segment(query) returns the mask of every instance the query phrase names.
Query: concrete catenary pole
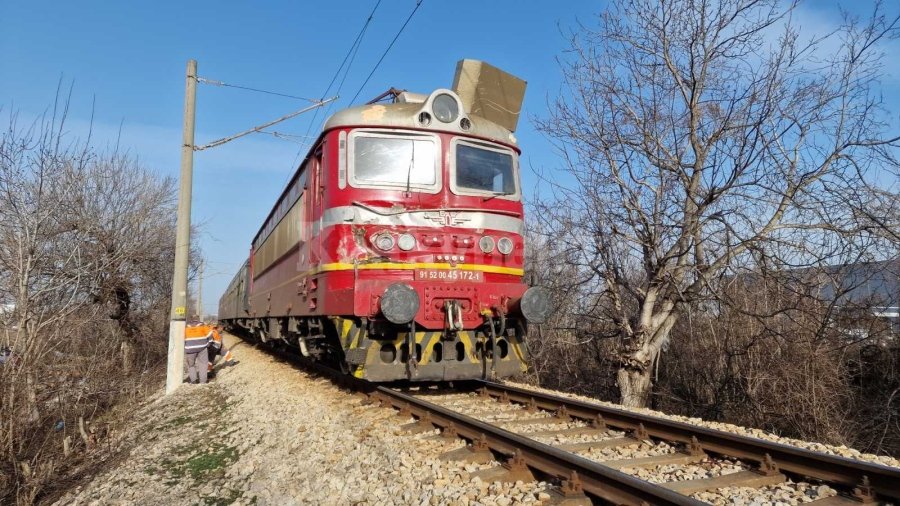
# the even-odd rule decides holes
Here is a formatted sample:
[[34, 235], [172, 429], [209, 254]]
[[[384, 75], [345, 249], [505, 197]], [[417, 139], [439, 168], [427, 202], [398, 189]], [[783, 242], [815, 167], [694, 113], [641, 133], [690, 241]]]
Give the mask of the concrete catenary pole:
[[175, 256], [172, 290], [172, 302], [171, 306], [166, 389], [167, 394], [174, 392], [182, 383], [184, 371], [184, 336], [186, 324], [187, 286], [190, 244], [192, 175], [195, 121], [195, 106], [197, 75], [197, 61], [189, 60], [187, 64], [180, 180], [177, 213]]
[[203, 287], [202, 289], [204, 266], [204, 260], [201, 258], [199, 262], [198, 273], [197, 301], [197, 308], [196, 313], [202, 321], [204, 317], [202, 299], [202, 295]]

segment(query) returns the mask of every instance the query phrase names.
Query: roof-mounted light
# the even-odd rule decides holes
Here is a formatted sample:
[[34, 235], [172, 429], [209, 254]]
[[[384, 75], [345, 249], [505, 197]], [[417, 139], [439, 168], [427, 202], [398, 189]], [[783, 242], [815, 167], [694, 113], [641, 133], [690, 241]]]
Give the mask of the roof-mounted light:
[[443, 93], [436, 96], [432, 102], [432, 109], [435, 117], [440, 121], [446, 123], [452, 123], [459, 117], [459, 106], [457, 100], [452, 96], [446, 93]]

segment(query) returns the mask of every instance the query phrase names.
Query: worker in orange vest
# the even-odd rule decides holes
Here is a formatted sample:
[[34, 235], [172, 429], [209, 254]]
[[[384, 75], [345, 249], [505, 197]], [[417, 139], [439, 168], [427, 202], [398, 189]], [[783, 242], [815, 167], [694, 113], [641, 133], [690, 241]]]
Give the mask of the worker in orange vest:
[[212, 338], [208, 348], [208, 372], [212, 372], [215, 363], [218, 357], [222, 357], [226, 366], [233, 366], [237, 363], [234, 359], [232, 352], [225, 346], [220, 333], [221, 328], [217, 325], [212, 327]]
[[211, 328], [198, 319], [193, 319], [187, 325], [185, 332], [185, 363], [188, 370], [188, 375], [190, 383], [207, 383], [208, 361], [208, 355], [207, 348], [212, 340], [213, 332]]

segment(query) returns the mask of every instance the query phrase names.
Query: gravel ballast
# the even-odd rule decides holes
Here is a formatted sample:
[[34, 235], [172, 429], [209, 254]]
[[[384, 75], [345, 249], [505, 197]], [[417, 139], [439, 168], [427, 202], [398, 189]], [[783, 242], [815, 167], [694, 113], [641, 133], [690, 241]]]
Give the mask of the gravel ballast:
[[505, 381], [503, 383], [519, 388], [554, 395], [596, 404], [617, 409], [623, 409], [656, 417], [678, 421], [708, 428], [732, 433], [819, 452], [892, 467], [900, 468], [900, 460], [889, 456], [869, 454], [844, 446], [829, 445], [821, 443], [803, 441], [776, 435], [759, 429], [743, 427], [721, 422], [707, 421], [700, 418], [666, 414], [658, 411], [642, 408], [625, 408], [620, 405], [575, 394], [547, 389], [528, 384]]
[[[240, 364], [220, 371], [210, 385], [186, 385], [167, 398], [159, 394], [141, 409], [128, 430], [134, 434], [134, 444], [120, 464], [63, 497], [57, 504], [255, 504], [261, 505], [328, 504], [404, 505], [409, 504], [505, 505], [514, 504], [540, 504], [550, 498], [544, 482], [507, 484], [484, 482], [471, 474], [491, 466], [441, 461], [439, 456], [464, 444], [460, 441], [443, 442], [432, 433], [412, 435], [400, 431], [401, 421], [392, 410], [362, 404], [361, 399], [335, 387], [329, 380], [315, 377], [242, 342], [233, 347]], [[230, 344], [237, 342], [232, 336], [225, 336]]]
[[[394, 410], [366, 404], [361, 398], [336, 387], [331, 381], [308, 373], [230, 336], [225, 336], [240, 361], [239, 366], [222, 369], [210, 385], [185, 385], [171, 396], [156, 395], [142, 407], [127, 428], [109, 439], [129, 442], [114, 466], [60, 499], [56, 504], [230, 504], [289, 505], [298, 504], [433, 505], [444, 504], [480, 506], [548, 503], [551, 485], [541, 482], [510, 484], [484, 481], [475, 474], [498, 465], [442, 461], [440, 455], [463, 446], [462, 440], [444, 440], [434, 431], [412, 435], [400, 428], [414, 419], [400, 419]], [[620, 438], [626, 434], [615, 430], [599, 433], [549, 434], [545, 431], [586, 427], [582, 420], [562, 422], [546, 411], [529, 412], [521, 406], [496, 403], [473, 394], [428, 394], [429, 401], [465, 412], [526, 436], [533, 431], [540, 442], [555, 445]], [[693, 494], [696, 499], [720, 505], [799, 504], [834, 495], [835, 491], [823, 485], [790, 482], [760, 489], [734, 487]], [[721, 476], [747, 469], [746, 465], [724, 459], [706, 460], [692, 464], [621, 469], [626, 473], [657, 483]], [[900, 467], [900, 460], [866, 454], [849, 449], [783, 438], [754, 429], [637, 409], [642, 413], [861, 460]], [[642, 458], [674, 453], [680, 449], [663, 442], [638, 441], [626, 445], [578, 450], [579, 456], [596, 461]], [[576, 395], [511, 383], [515, 386], [623, 409], [616, 405]]]

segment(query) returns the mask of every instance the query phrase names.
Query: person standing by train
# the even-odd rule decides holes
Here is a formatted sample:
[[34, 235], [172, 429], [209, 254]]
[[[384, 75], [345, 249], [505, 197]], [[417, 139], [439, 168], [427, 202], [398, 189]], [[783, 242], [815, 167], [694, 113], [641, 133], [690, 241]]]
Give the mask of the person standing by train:
[[226, 366], [232, 366], [237, 365], [232, 353], [224, 344], [220, 331], [220, 327], [217, 325], [212, 327], [212, 340], [209, 344], [208, 351], [208, 372], [212, 372], [215, 363], [218, 357], [222, 357]]
[[212, 340], [213, 334], [212, 329], [201, 321], [197, 317], [189, 322], [185, 331], [185, 361], [188, 371], [189, 381], [193, 384], [199, 383], [203, 384], [207, 383], [208, 363], [208, 355], [207, 348]]

